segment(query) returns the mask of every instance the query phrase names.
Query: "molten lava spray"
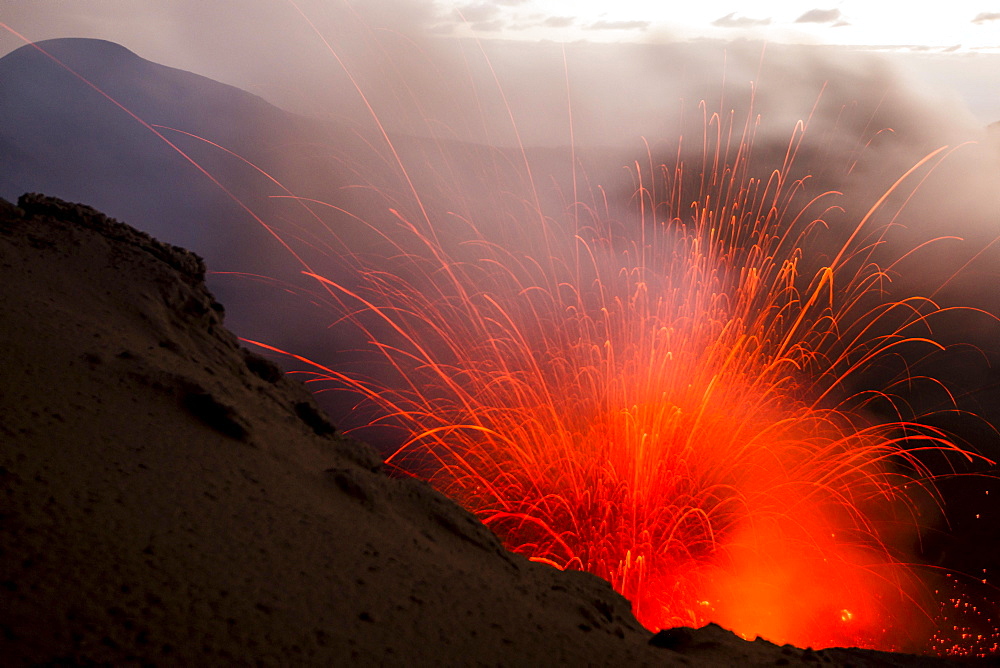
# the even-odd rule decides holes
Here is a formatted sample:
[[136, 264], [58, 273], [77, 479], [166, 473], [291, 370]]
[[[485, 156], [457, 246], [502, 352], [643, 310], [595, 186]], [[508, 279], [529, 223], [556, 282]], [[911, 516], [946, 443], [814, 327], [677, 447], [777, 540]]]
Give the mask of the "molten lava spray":
[[[446, 225], [424, 209], [411, 217], [394, 208], [390, 262], [367, 261], [359, 288], [310, 273], [371, 338], [401, 380], [389, 386], [315, 365], [314, 379], [332, 381], [377, 401], [410, 436], [386, 461], [423, 477], [476, 513], [513, 551], [557, 568], [586, 570], [605, 578], [632, 603], [639, 620], [650, 629], [715, 622], [742, 635], [815, 647], [844, 645], [913, 650], [926, 636], [934, 606], [906, 554], [933, 489], [916, 453], [925, 449], [959, 451], [942, 433], [915, 423], [889, 389], [858, 394], [847, 390], [850, 379], [903, 346], [938, 347], [926, 336], [926, 317], [937, 309], [925, 299], [886, 300], [887, 270], [876, 262], [874, 252], [887, 229], [874, 218], [898, 214], [900, 197], [945, 154], [936, 150], [902, 176], [850, 229], [827, 256], [809, 257], [809, 248], [829, 248], [827, 217], [837, 215], [838, 192], [809, 193], [808, 178], [792, 176], [804, 126], [796, 126], [781, 167], [760, 177], [751, 172], [755, 117], [734, 128], [733, 115], [706, 114], [700, 161], [632, 167], [635, 197], [621, 221], [602, 200], [571, 203], [561, 217], [547, 217], [530, 191], [487, 228], [454, 213]], [[893, 406], [899, 418], [888, 423], [871, 421], [865, 408], [872, 402]]]

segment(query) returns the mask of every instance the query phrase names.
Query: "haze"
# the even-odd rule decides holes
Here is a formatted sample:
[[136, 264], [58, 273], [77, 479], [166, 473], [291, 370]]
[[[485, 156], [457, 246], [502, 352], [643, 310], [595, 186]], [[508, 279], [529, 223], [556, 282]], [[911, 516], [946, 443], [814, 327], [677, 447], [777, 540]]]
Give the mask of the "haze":
[[647, 3], [562, 2], [558, 0], [498, 0], [475, 2], [460, 0], [377, 0], [366, 2], [197, 2], [192, 0], [76, 2], [16, 0], [6, 3], [3, 22], [23, 37], [0, 31], [0, 56], [29, 41], [58, 37], [93, 37], [117, 42], [153, 61], [192, 71], [257, 93], [287, 109], [316, 113], [337, 103], [325, 83], [338, 67], [327, 54], [318, 33], [344, 52], [359, 35], [345, 27], [359, 20], [382, 34], [397, 33], [401, 42], [415, 42], [423, 50], [431, 37], [624, 44], [653, 44], [721, 40], [752, 40], [778, 44], [821, 44], [830, 47], [832, 59], [849, 58], [846, 49], [883, 52], [904, 76], [982, 125], [1000, 120], [1000, 99], [994, 93], [1000, 85], [1000, 15], [980, 0], [950, 2], [916, 12], [897, 11], [891, 2], [839, 3], [832, 7], [775, 2], [757, 3], [753, 12], [744, 12], [736, 2], [716, 1], [663, 10]]

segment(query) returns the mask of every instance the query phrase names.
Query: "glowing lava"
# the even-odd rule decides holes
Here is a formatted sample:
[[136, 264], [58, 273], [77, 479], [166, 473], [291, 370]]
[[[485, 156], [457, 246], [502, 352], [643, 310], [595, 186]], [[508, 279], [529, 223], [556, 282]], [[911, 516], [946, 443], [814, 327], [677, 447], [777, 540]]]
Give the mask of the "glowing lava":
[[[803, 127], [793, 135], [782, 167], [758, 180], [749, 170], [755, 125], [748, 121], [737, 146], [708, 141], [693, 180], [682, 160], [652, 176], [636, 171], [634, 219], [622, 222], [580, 203], [562, 220], [545, 217], [529, 197], [509, 229], [466, 227], [468, 237], [446, 245], [431, 219], [394, 215], [392, 270], [368, 267], [360, 290], [310, 274], [341, 301], [402, 379], [391, 388], [316, 366], [314, 378], [333, 381], [377, 400], [411, 435], [386, 461], [417, 473], [476, 513], [513, 550], [541, 563], [600, 574], [632, 602], [637, 616], [649, 629], [716, 622], [743, 635], [815, 647], [847, 645], [900, 649], [927, 637], [934, 605], [897, 545], [908, 545], [916, 530], [918, 506], [933, 495], [915, 452], [922, 449], [958, 450], [940, 433], [906, 419], [874, 424], [864, 415], [868, 401], [893, 402], [890, 391], [849, 395], [844, 382], [900, 346], [936, 346], [919, 328], [936, 306], [924, 299], [884, 301], [885, 273], [872, 257], [882, 229], [867, 229], [890, 193], [942, 157], [931, 154], [897, 182], [823, 262], [806, 257], [806, 249], [823, 236], [837, 193], [806, 194], [806, 182], [790, 176]], [[714, 115], [706, 121], [706, 137], [724, 121]]]

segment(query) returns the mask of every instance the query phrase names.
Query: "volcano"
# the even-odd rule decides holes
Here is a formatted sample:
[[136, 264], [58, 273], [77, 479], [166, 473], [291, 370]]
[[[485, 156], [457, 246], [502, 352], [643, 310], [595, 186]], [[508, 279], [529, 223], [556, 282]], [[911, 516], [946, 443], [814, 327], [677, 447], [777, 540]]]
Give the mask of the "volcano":
[[[390, 349], [393, 344], [383, 331], [371, 327], [372, 316], [380, 316], [378, 302], [367, 314], [369, 320], [362, 324], [362, 336], [352, 339], [337, 328], [330, 330], [299, 317], [290, 317], [286, 294], [293, 293], [329, 310], [335, 290], [344, 289], [346, 295], [357, 289], [349, 282], [360, 276], [360, 284], [374, 276], [376, 291], [387, 284], [400, 295], [399, 286], [413, 290], [414, 300], [400, 308], [390, 301], [394, 312], [412, 314], [414, 322], [427, 319], [410, 306], [432, 302], [426, 299], [427, 289], [435, 290], [441, 285], [423, 275], [424, 267], [463, 245], [503, 249], [495, 256], [487, 255], [486, 260], [502, 268], [504, 256], [516, 259], [530, 273], [534, 258], [552, 257], [557, 264], [564, 249], [551, 254], [548, 211], [561, 206], [570, 191], [555, 171], [545, 165], [562, 162], [570, 154], [561, 149], [542, 151], [527, 147], [521, 151], [409, 137], [394, 137], [386, 149], [372, 151], [372, 138], [361, 139], [358, 135], [339, 130], [323, 135], [337, 144], [333, 160], [323, 161], [322, 184], [310, 193], [310, 175], [294, 168], [284, 173], [286, 152], [270, 153], [276, 139], [278, 145], [313, 145], [318, 126], [308, 121], [285, 115], [260, 99], [204, 79], [149, 63], [115, 45], [87, 40], [58, 41], [41, 45], [57, 58], [69, 62], [82, 76], [78, 78], [28, 46], [1, 61], [31, 92], [34, 80], [55, 82], [48, 94], [44, 85], [36, 86], [39, 96], [5, 97], [4, 111], [14, 122], [7, 127], [25, 129], [9, 131], [0, 144], [15, 166], [21, 166], [3, 192], [25, 187], [47, 189], [46, 175], [61, 175], [50, 182], [62, 195], [64, 184], [77, 183], [80, 193], [107, 187], [107, 198], [101, 206], [109, 206], [119, 215], [116, 201], [130, 201], [149, 210], [150, 217], [128, 212], [129, 220], [141, 221], [142, 227], [172, 242], [188, 244], [209, 257], [209, 265], [239, 272], [243, 289], [250, 278], [251, 289], [233, 290], [227, 281], [234, 275], [227, 272], [210, 274], [209, 281], [222, 287], [223, 301], [230, 305], [233, 294], [236, 329], [242, 336], [322, 361], [332, 377], [347, 378], [349, 388], [362, 388], [362, 399], [372, 386], [359, 384], [343, 368], [361, 369], [368, 374], [374, 368], [359, 351], [362, 347]], [[252, 441], [253, 428], [242, 409], [228, 398], [229, 392], [214, 392], [203, 377], [189, 376], [155, 380], [150, 383], [164, 390], [184, 412], [220, 434], [240, 442]], [[344, 229], [359, 220], [363, 231], [376, 240], [372, 243], [357, 232], [344, 243], [350, 251], [341, 254], [336, 244], [319, 235], [316, 227], [309, 228], [294, 222], [275, 234], [270, 220], [288, 221], [287, 207], [273, 205], [281, 200], [292, 202], [331, 202], [336, 213], [330, 218], [321, 218], [325, 230], [332, 230], [343, 239]], [[116, 228], [99, 221], [106, 220], [94, 212], [37, 198], [21, 199], [21, 213], [12, 208], [13, 219], [55, 218], [83, 224], [87, 228]], [[445, 450], [432, 450], [424, 459], [406, 463], [410, 470], [395, 469], [405, 477], [414, 472], [422, 475], [431, 462], [450, 446], [451, 440], [437, 436], [457, 427], [447, 422], [453, 419], [433, 410], [443, 404], [431, 393], [429, 402], [418, 410], [434, 425], [443, 420], [441, 429], [433, 428], [433, 433]], [[599, 425], [605, 425], [583, 440], [603, 439], [603, 427], [614, 432], [616, 420], [641, 423], [649, 416], [658, 422], [652, 400], [644, 400], [615, 413], [609, 413]], [[522, 221], [521, 216], [537, 223], [529, 234], [523, 225], [499, 241], [487, 235], [470, 240], [452, 233], [505, 220]], [[344, 422], [353, 427], [374, 422], [370, 413], [350, 410], [358, 400], [357, 394], [339, 403], [335, 424]], [[434, 222], [417, 242], [418, 252], [387, 231], [393, 229], [375, 221], [387, 219], [392, 225], [401, 222], [405, 238], [408, 226]], [[349, 474], [339, 475], [336, 461], [329, 468], [335, 485], [366, 504], [371, 494]], [[330, 431], [308, 400], [291, 402], [296, 417], [315, 432]], [[211, 332], [221, 324], [211, 316], [221, 312], [212, 298], [181, 306], [179, 310], [207, 317]], [[581, 559], [574, 553], [562, 554], [558, 549], [545, 551], [538, 560], [570, 570]], [[577, 283], [558, 279], [541, 290], [527, 281], [525, 294], [561, 297], [558, 291]], [[445, 271], [475, 266], [483, 257], [465, 252], [438, 267]], [[302, 280], [294, 284], [282, 277], [298, 273], [304, 267], [313, 279], [320, 278], [320, 289], [302, 292]], [[618, 214], [625, 210], [616, 208], [631, 190], [617, 181], [604, 205]], [[487, 476], [477, 480], [478, 469], [456, 468], [474, 497], [482, 481], [491, 482]], [[553, 174], [556, 195], [536, 189], [531, 174]], [[520, 522], [531, 513], [496, 513], [489, 507], [485, 515], [492, 525], [496, 520]], [[493, 298], [485, 283], [458, 283], [459, 294], [469, 288], [476, 297]], [[274, 369], [254, 358], [245, 365], [266, 380], [275, 376]], [[785, 585], [778, 593], [762, 591], [763, 598], [791, 604], [795, 594]], [[502, 338], [463, 336], [453, 337], [458, 344], [485, 340], [490, 346], [510, 344]], [[838, 606], [824, 612], [846, 625], [856, 611]], [[156, 345], [168, 351], [181, 347], [179, 334], [158, 339]], [[613, 295], [614, 300], [628, 302], [641, 299], [644, 289], [639, 281], [636, 291]], [[529, 555], [538, 542], [529, 530], [516, 551]], [[54, 106], [47, 103], [72, 89], [85, 95]], [[690, 648], [690, 644], [667, 633], [655, 643]], [[475, 322], [458, 309], [448, 323], [462, 327]], [[516, 346], [512, 345], [497, 357], [500, 370], [513, 359], [508, 353], [517, 354]], [[89, 350], [80, 353], [87, 362], [105, 360], [109, 353]], [[296, 196], [274, 187], [277, 177], [296, 186]], [[962, 569], [967, 573], [978, 573], [982, 550]], [[494, 323], [512, 314], [501, 306], [497, 311], [487, 310]], [[578, 373], [569, 368], [569, 376], [585, 381], [587, 369], [600, 367], [600, 360]], [[450, 369], [450, 359], [440, 363], [435, 358], [424, 367], [439, 370]], [[830, 248], [809, 248], [808, 262], [822, 257]], [[426, 386], [420, 381], [395, 379], [396, 387], [406, 387], [405, 382], [415, 383], [420, 393]], [[387, 264], [364, 264], [362, 259], [381, 254]], [[494, 377], [515, 386], [518, 376], [502, 373]], [[380, 458], [395, 451], [396, 446], [381, 442]], [[533, 239], [528, 255], [519, 255], [517, 249], [525, 245], [525, 237]], [[332, 396], [344, 399], [344, 392], [330, 392], [320, 397], [328, 406]], [[508, 479], [507, 464], [500, 462], [497, 480]], [[28, 242], [61, 247], [61, 242], [38, 238]], [[599, 172], [587, 172], [602, 188], [606, 178]], [[585, 240], [586, 251], [598, 250], [597, 238]], [[699, 419], [699, 427], [714, 425], [716, 410], [704, 421]], [[402, 171], [407, 184], [393, 183], [394, 171]], [[375, 618], [373, 612], [365, 610], [357, 613], [363, 622]], [[591, 298], [579, 283], [580, 306]], [[969, 506], [981, 511], [989, 505], [980, 498]], [[320, 275], [311, 270], [316, 258], [324, 263]], [[783, 497], [772, 495], [768, 509], [775, 509]], [[516, 282], [522, 279], [519, 268], [507, 270]], [[950, 558], [941, 557], [938, 564], [956, 564], [953, 553]], [[124, 281], [103, 276], [101, 283], [116, 284]], [[851, 494], [850, 489], [832, 488], [835, 495]], [[449, 177], [443, 188], [435, 183], [443, 174]], [[545, 248], [550, 255], [530, 255], [537, 248]], [[491, 392], [500, 385], [489, 380], [484, 387]], [[63, 146], [70, 159], [60, 162], [59, 153]], [[764, 163], [775, 158], [769, 151], [757, 151], [765, 156]], [[934, 560], [934, 552], [922, 545], [923, 554]], [[628, 555], [614, 557], [631, 568]], [[407, 171], [405, 165], [420, 164], [420, 171]], [[424, 424], [415, 432], [421, 436], [430, 433]], [[604, 509], [614, 516], [616, 505], [612, 502]], [[114, 300], [132, 304], [135, 295]], [[90, 134], [93, 128], [101, 128], [96, 142]], [[556, 536], [567, 528], [547, 527]], [[373, 475], [379, 467], [370, 462], [366, 466]], [[582, 623], [581, 630], [594, 630], [594, 624]], [[433, 235], [440, 235], [446, 246], [439, 246]], [[407, 276], [419, 279], [417, 284], [406, 284]], [[622, 573], [613, 570], [605, 574], [613, 579]], [[79, 117], [71, 110], [82, 101]], [[648, 154], [651, 170], [658, 158]], [[742, 403], [754, 413], [752, 399]], [[428, 250], [436, 256], [428, 259], [420, 254]], [[91, 201], [85, 194], [73, 195], [77, 199]], [[587, 360], [599, 346], [584, 352]], [[962, 605], [973, 605], [966, 596], [961, 598]], [[447, 452], [461, 456], [462, 447]], [[137, 353], [126, 349], [124, 360]], [[576, 174], [574, 170], [572, 188], [576, 195]], [[433, 157], [436, 153], [445, 154], [443, 161]], [[67, 167], [47, 169], [46, 165], [63, 165]], [[185, 272], [199, 276], [200, 268]], [[348, 167], [340, 172], [330, 164]], [[590, 318], [585, 307], [576, 310]], [[983, 622], [988, 635], [991, 621]], [[851, 200], [851, 207], [866, 206]], [[642, 185], [638, 190], [640, 200], [644, 197]], [[954, 374], [961, 377], [969, 375], [960, 370]], [[395, 466], [403, 458], [390, 458]], [[813, 573], [813, 579], [830, 578]], [[714, 541], [709, 532], [704, 543]], [[690, 616], [700, 622], [710, 618]], [[320, 325], [331, 317], [323, 314]], [[489, 545], [498, 546], [477, 533]], [[614, 582], [621, 592], [624, 583]], [[617, 626], [610, 633], [620, 636]], [[111, 120], [109, 114], [117, 114], [117, 121]], [[520, 423], [531, 424], [530, 416]], [[588, 341], [580, 336], [584, 349]], [[951, 342], [951, 331], [944, 337]], [[178, 151], [166, 147], [170, 142]], [[102, 178], [90, 180], [95, 173]], [[109, 642], [122, 644], [113, 637]], [[81, 268], [81, 276], [90, 272]], [[980, 331], [980, 339], [989, 338]], [[171, 525], [171, 533], [180, 530]], [[449, 162], [456, 155], [462, 159]], [[116, 235], [132, 238], [123, 232]], [[704, 644], [697, 639], [693, 646]], [[739, 200], [741, 207], [749, 201]], [[529, 507], [536, 503], [528, 498]], [[127, 192], [134, 184], [135, 192]]]
[[812, 650], [742, 640], [716, 626], [651, 633], [636, 623], [625, 600], [594, 575], [562, 571], [510, 554], [476, 518], [420, 481], [388, 477], [375, 450], [337, 434], [303, 386], [287, 379], [273, 364], [242, 348], [222, 323], [224, 309], [203, 286], [204, 264], [195, 254], [159, 242], [88, 207], [35, 195], [0, 204], [4, 371], [0, 387], [0, 479], [5, 500], [0, 532], [0, 576], [5, 602], [0, 615], [0, 650], [9, 665], [71, 664], [193, 664], [209, 662], [279, 664], [490, 665], [761, 665], [815, 663], [862, 666], [949, 665], [947, 660], [844, 649]]

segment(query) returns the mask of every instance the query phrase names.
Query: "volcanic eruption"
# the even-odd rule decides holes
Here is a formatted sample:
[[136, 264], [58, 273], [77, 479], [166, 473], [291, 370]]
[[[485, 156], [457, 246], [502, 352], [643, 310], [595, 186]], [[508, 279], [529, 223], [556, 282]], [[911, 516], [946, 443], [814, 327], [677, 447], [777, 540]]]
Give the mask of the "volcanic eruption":
[[904, 396], [911, 385], [934, 382], [905, 371], [882, 388], [854, 391], [854, 379], [905, 349], [908, 356], [941, 350], [928, 323], [943, 311], [929, 298], [891, 293], [894, 260], [880, 249], [919, 183], [948, 155], [947, 147], [932, 151], [905, 171], [845, 229], [843, 193], [816, 190], [796, 162], [809, 121], [796, 125], [778, 167], [759, 174], [753, 151], [759, 116], [705, 108], [699, 156], [633, 164], [631, 204], [619, 213], [606, 200], [570, 201], [560, 216], [548, 215], [536, 195], [509, 196], [507, 210], [487, 226], [453, 212], [443, 224], [413, 191], [416, 207], [391, 209], [388, 228], [364, 221], [390, 248], [384, 256], [350, 256], [362, 280], [349, 285], [307, 269], [325, 303], [364, 333], [395, 381], [337, 370], [304, 359], [311, 382], [356, 393], [382, 408], [380, 420], [406, 435], [385, 460], [401, 471], [423, 477], [476, 513], [514, 551], [554, 567], [595, 572], [632, 601], [637, 616], [649, 629], [704, 625], [712, 620], [743, 635], [808, 646], [924, 650], [937, 610], [909, 547], [937, 501], [926, 452], [972, 459], [947, 433], [920, 421]]
[[[250, 343], [294, 359], [313, 387], [367, 407], [353, 426], [391, 434], [385, 460], [401, 475], [424, 478], [471, 510], [515, 552], [559, 569], [588, 571], [606, 579], [632, 603], [637, 617], [650, 629], [718, 623], [743, 635], [821, 648], [840, 645], [928, 651], [941, 600], [912, 546], [923, 528], [938, 521], [937, 471], [927, 462], [984, 459], [926, 418], [913, 387], [948, 397], [948, 389], [910, 363], [946, 349], [935, 337], [934, 324], [949, 313], [931, 295], [902, 293], [895, 280], [901, 268], [937, 248], [935, 239], [903, 248], [893, 240], [915, 197], [958, 149], [934, 146], [871, 189], [860, 187], [865, 162], [853, 158], [834, 179], [817, 179], [825, 145], [843, 134], [814, 128], [811, 115], [791, 125], [782, 152], [773, 153], [773, 134], [764, 135], [752, 87], [742, 107], [704, 101], [695, 105], [696, 130], [623, 166], [624, 186], [569, 148], [569, 178], [544, 172], [552, 156], [525, 147], [507, 100], [502, 101], [516, 140], [510, 148], [392, 134], [356, 85], [374, 122], [374, 163], [343, 159], [359, 180], [341, 200], [297, 196], [292, 186], [278, 192], [308, 222], [267, 226], [311, 281], [303, 291], [337, 332], [352, 331], [359, 348], [346, 365], [258, 340]], [[878, 131], [853, 139], [863, 150]], [[184, 131], [156, 125], [168, 137]]]

